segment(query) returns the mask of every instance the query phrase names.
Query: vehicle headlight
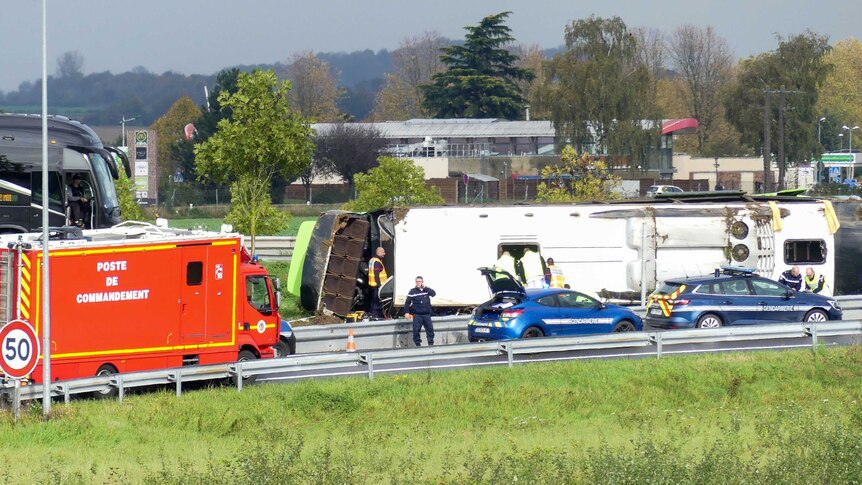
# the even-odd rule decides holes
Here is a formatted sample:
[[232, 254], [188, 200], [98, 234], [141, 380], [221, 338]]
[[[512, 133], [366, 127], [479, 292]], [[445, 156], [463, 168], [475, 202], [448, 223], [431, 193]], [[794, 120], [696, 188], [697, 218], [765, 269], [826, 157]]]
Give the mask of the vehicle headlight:
[[833, 309], [841, 311], [841, 307], [837, 300], [828, 300], [829, 304], [831, 305]]

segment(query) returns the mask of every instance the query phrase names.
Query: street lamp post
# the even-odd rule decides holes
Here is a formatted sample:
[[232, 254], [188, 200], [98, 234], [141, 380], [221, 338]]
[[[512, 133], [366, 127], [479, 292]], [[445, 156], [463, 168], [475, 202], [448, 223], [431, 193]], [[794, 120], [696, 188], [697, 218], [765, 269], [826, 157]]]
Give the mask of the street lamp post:
[[[852, 132], [861, 128], [857, 125], [851, 128], [845, 125], [841, 129], [848, 131], [848, 153], [852, 155]], [[855, 155], [851, 163], [849, 177], [847, 178], [851, 178], [855, 177]]]
[[127, 119], [123, 116], [121, 120], [121, 131], [122, 129], [121, 138], [121, 146], [125, 147], [126, 146], [125, 135], [125, 123], [133, 121], [137, 119], [137, 116]]
[[717, 192], [719, 185], [719, 175], [718, 171], [719, 167], [718, 156], [714, 157], [715, 177], [715, 184], [714, 188]]
[[[821, 125], [826, 119], [826, 117], [821, 117], [818, 121], [818, 144], [822, 149], [821, 134]], [[822, 170], [822, 161], [818, 160], [817, 164], [816, 183], [819, 184], [820, 182], [820, 174]], [[822, 154], [821, 156], [820, 158], [822, 158]]]

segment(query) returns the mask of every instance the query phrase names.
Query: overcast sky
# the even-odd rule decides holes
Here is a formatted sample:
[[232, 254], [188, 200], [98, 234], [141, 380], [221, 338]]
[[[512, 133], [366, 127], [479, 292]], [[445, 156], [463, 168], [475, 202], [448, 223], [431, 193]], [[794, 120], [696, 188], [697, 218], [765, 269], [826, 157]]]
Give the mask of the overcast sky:
[[[403, 37], [431, 29], [451, 38], [463, 38], [463, 26], [473, 24], [486, 15], [511, 9], [509, 24], [518, 42], [553, 47], [563, 43], [564, 26], [573, 20], [595, 14], [599, 16], [621, 16], [628, 25], [656, 27], [667, 32], [684, 23], [714, 26], [728, 41], [738, 58], [775, 48], [775, 33], [789, 35], [809, 29], [828, 34], [833, 41], [851, 36], [862, 37], [859, 5], [854, 1], [750, 0], [656, 0], [651, 2], [611, 0], [589, 2], [554, 0], [511, 1], [507, 0], [325, 0], [309, 1], [275, 0], [48, 0], [48, 70], [53, 75], [58, 55], [67, 50], [78, 50], [85, 56], [85, 73], [102, 71], [123, 72], [140, 65], [156, 73], [167, 71], [209, 74], [231, 65], [281, 62], [298, 50], [339, 51], [394, 49]], [[40, 78], [40, 2], [36, 0], [4, 0], [0, 9], [0, 90], [14, 90], [20, 82]]]

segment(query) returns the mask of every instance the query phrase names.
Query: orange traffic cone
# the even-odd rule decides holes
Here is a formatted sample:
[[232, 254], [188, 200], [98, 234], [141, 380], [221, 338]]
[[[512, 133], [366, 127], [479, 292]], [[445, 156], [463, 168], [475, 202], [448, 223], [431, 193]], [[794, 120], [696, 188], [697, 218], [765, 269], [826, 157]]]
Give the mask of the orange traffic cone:
[[348, 334], [348, 338], [346, 350], [348, 352], [356, 352], [356, 346], [354, 336], [354, 332], [352, 328], [350, 328]]

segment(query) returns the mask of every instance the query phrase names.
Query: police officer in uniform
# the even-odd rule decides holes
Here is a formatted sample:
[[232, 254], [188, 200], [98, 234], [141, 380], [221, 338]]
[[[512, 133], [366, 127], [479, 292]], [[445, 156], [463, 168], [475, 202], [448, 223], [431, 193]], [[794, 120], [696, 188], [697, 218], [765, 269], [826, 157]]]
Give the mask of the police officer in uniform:
[[413, 323], [413, 338], [414, 342], [417, 347], [421, 346], [420, 330], [424, 326], [426, 331], [427, 343], [430, 347], [434, 345], [434, 335], [433, 325], [431, 319], [432, 308], [430, 298], [436, 296], [436, 292], [432, 289], [424, 285], [424, 280], [422, 276], [417, 276], [415, 280], [416, 286], [409, 291], [405, 303], [405, 315], [408, 319], [412, 317]]
[[74, 174], [72, 178], [72, 183], [66, 187], [66, 194], [67, 202], [71, 211], [72, 224], [84, 228], [89, 228], [91, 209], [90, 201], [86, 196], [84, 187], [80, 184], [82, 180], [79, 174]]
[[784, 271], [780, 276], [778, 282], [783, 284], [797, 291], [802, 291], [803, 285], [803, 278], [801, 274], [798, 266], [793, 266], [790, 270]]
[[808, 292], [812, 292], [817, 294], [821, 293], [824, 289], [826, 285], [825, 276], [821, 274], [819, 277], [817, 277], [813, 268], [809, 266], [806, 270], [806, 274], [804, 280], [804, 291]]

